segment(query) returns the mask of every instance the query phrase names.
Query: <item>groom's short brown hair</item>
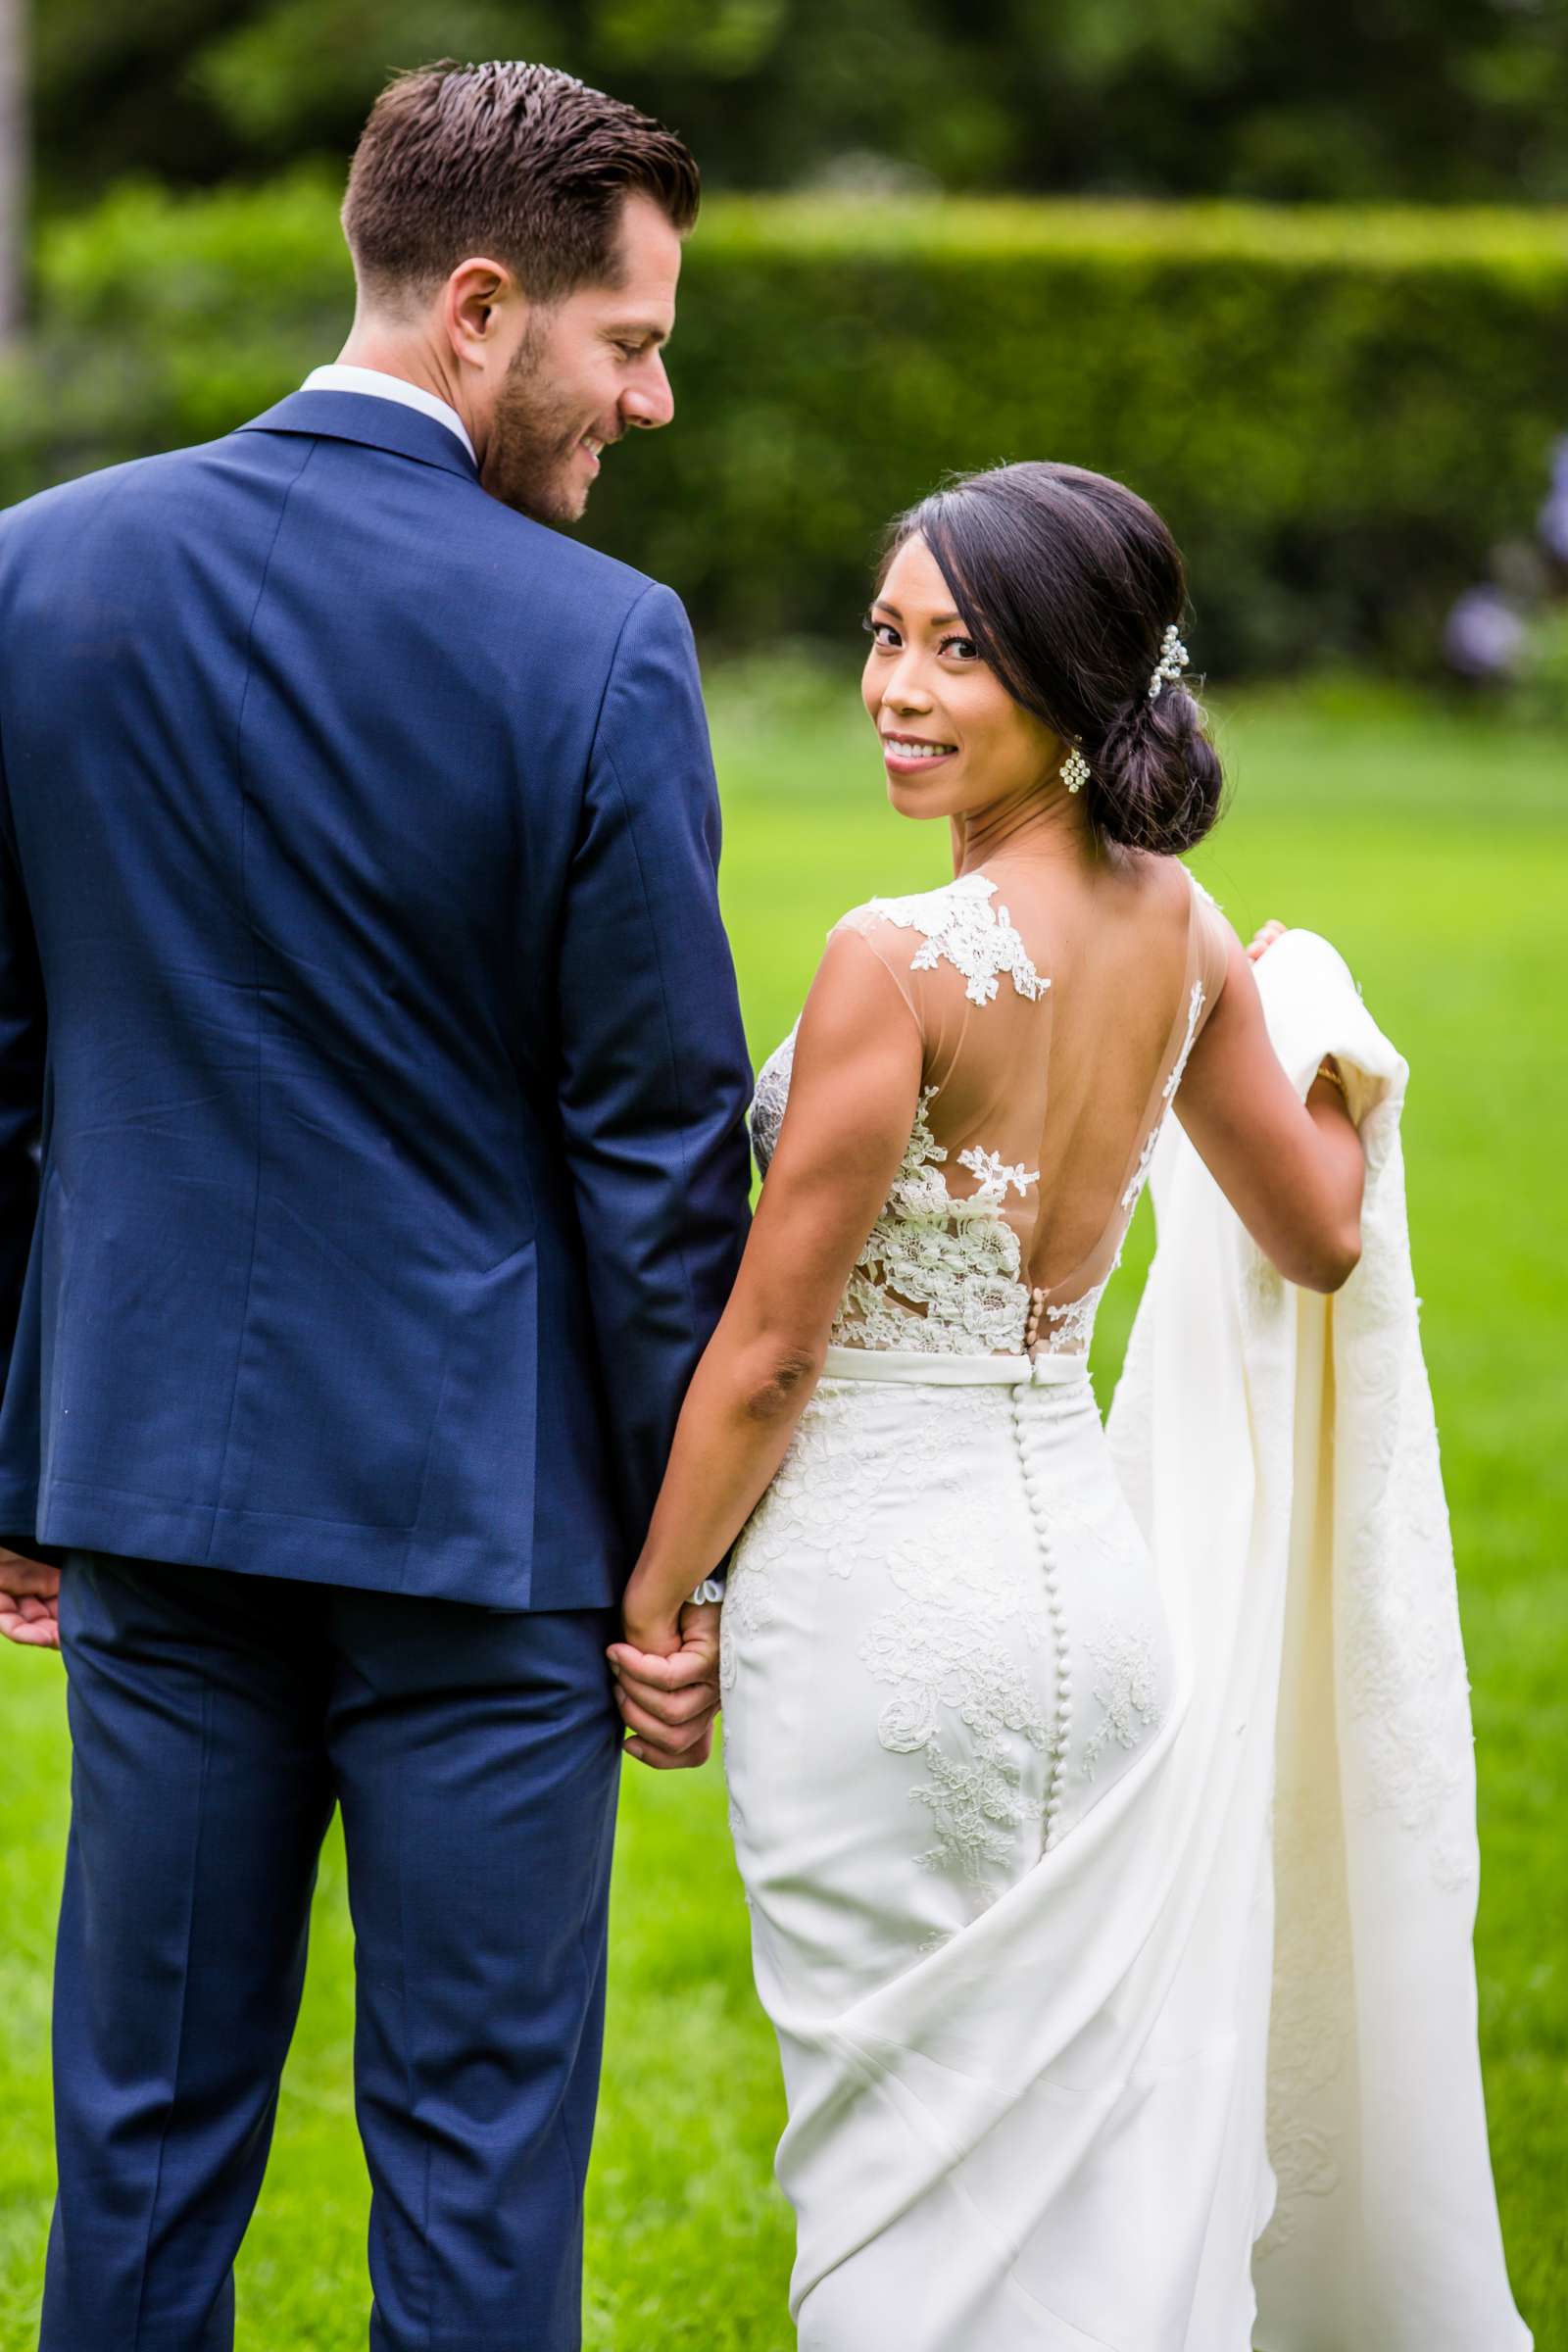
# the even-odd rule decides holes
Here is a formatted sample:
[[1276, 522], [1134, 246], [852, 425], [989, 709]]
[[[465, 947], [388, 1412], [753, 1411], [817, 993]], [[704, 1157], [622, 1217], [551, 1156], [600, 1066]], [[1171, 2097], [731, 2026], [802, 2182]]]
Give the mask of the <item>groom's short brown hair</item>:
[[653, 119], [551, 67], [506, 62], [462, 65], [446, 60], [395, 76], [371, 111], [353, 159], [341, 217], [361, 286], [381, 301], [434, 290], [464, 259], [482, 254], [509, 266], [529, 299], [549, 304], [584, 284], [608, 283], [615, 271], [620, 205], [633, 192], [651, 197], [681, 234], [695, 221], [701, 189], [697, 165], [684, 143]]

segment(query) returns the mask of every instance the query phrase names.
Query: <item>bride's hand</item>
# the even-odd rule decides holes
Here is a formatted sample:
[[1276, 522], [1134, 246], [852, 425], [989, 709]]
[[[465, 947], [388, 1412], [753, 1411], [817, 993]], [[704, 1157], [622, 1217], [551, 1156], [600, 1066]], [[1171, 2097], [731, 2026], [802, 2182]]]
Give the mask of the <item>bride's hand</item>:
[[634, 1588], [628, 1590], [624, 1613], [625, 1639], [609, 1648], [618, 1708], [631, 1736], [625, 1743], [626, 1752], [655, 1770], [691, 1768], [706, 1763], [711, 1751], [712, 1724], [718, 1710], [718, 1605], [684, 1604], [675, 1617], [641, 1616]]
[[1272, 944], [1285, 935], [1287, 926], [1273, 918], [1263, 924], [1249, 944], [1245, 952], [1250, 960], [1256, 961]]

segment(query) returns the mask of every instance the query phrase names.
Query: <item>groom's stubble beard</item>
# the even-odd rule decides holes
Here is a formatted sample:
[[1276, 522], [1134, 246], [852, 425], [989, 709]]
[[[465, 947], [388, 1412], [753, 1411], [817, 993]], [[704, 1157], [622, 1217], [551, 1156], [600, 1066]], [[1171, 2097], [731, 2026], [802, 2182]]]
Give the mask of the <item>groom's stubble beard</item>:
[[573, 458], [584, 434], [593, 425], [567, 394], [551, 386], [546, 370], [545, 352], [549, 337], [548, 323], [540, 321], [528, 327], [512, 360], [497, 401], [480, 479], [485, 490], [502, 503], [541, 522], [557, 527], [579, 519], [587, 504], [587, 486], [572, 479]]

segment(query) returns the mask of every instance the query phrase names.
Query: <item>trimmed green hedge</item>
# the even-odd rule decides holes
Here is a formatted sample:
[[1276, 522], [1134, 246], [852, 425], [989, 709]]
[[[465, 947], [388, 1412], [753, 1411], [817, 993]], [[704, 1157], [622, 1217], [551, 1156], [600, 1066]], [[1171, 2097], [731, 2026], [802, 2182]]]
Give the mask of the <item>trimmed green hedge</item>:
[[[746, 643], [852, 626], [885, 519], [949, 470], [1029, 455], [1062, 458], [1119, 474], [1161, 506], [1190, 559], [1200, 665], [1231, 671], [1352, 655], [1430, 663], [1441, 614], [1497, 538], [1526, 531], [1544, 493], [1547, 443], [1568, 425], [1568, 215], [958, 202], [847, 206], [842, 199], [728, 199], [710, 202], [689, 250], [671, 357], [678, 417], [657, 441], [634, 435], [609, 460], [585, 527], [589, 537], [672, 582], [707, 631]], [[268, 403], [342, 341], [353, 294], [329, 188], [298, 175], [272, 188], [175, 200], [150, 187], [122, 188], [95, 213], [47, 230], [38, 256], [37, 357], [7, 402], [0, 431], [0, 493], [9, 496], [98, 463], [213, 434]]]

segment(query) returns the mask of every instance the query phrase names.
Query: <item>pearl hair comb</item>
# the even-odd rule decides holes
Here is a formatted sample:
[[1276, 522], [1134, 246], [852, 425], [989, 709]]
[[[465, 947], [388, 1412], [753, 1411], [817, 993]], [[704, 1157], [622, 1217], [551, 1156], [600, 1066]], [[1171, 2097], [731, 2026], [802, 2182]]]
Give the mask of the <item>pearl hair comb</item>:
[[1156, 699], [1165, 682], [1179, 683], [1190, 660], [1188, 651], [1180, 638], [1177, 627], [1173, 624], [1165, 630], [1161, 643], [1159, 660], [1150, 679], [1148, 694], [1151, 700]]

